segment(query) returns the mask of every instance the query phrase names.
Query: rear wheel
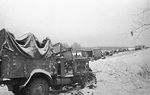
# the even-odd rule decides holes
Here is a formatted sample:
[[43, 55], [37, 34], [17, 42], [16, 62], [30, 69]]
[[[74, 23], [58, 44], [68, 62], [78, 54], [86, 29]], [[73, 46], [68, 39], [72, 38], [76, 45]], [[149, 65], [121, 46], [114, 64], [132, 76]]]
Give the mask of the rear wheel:
[[32, 80], [27, 86], [25, 90], [26, 95], [49, 95], [49, 85], [47, 81], [45, 79], [41, 78], [37, 78], [37, 79]]

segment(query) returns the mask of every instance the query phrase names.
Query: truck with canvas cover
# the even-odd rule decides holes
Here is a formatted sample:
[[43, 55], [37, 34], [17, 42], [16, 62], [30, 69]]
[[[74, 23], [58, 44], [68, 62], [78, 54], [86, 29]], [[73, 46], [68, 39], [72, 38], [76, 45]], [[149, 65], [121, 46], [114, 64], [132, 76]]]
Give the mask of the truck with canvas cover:
[[[14, 93], [16, 95], [50, 95], [55, 91], [62, 91], [67, 88], [75, 87], [75, 85], [81, 85], [83, 88], [89, 80], [93, 80], [95, 77], [90, 69], [89, 70], [88, 60], [82, 58], [78, 59], [73, 57], [72, 54], [71, 48], [67, 48], [63, 47], [61, 43], [57, 45], [52, 45], [51, 41], [48, 37], [42, 41], [42, 43], [38, 41], [38, 40], [32, 33], [28, 33], [16, 39], [14, 35], [5, 29], [1, 29], [3, 30], [0, 30], [0, 84], [2, 84], [7, 85], [8, 89]], [[60, 48], [57, 49], [55, 48], [60, 45]]]

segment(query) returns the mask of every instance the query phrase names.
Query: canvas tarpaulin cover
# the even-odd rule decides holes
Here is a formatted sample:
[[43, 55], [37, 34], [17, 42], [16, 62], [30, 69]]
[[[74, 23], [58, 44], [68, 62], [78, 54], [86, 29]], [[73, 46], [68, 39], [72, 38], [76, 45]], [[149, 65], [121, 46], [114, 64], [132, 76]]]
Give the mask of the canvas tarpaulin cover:
[[26, 57], [33, 58], [47, 58], [51, 56], [52, 52], [52, 44], [50, 39], [48, 38], [44, 39], [41, 44], [36, 37], [31, 33], [29, 33], [25, 34], [17, 39], [15, 38], [13, 34], [9, 32], [4, 29], [3, 29], [1, 30], [0, 31], [0, 52], [2, 49], [6, 49], [11, 51], [14, 52], [18, 53]]

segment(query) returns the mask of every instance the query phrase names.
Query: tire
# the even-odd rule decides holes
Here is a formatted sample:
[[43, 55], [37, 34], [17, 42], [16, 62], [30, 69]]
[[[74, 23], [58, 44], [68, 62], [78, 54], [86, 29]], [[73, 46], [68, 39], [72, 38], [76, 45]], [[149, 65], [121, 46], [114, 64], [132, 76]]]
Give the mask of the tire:
[[41, 78], [39, 78], [32, 80], [27, 86], [26, 88], [25, 86], [25, 91], [26, 95], [49, 95], [49, 85], [47, 81], [45, 79]]

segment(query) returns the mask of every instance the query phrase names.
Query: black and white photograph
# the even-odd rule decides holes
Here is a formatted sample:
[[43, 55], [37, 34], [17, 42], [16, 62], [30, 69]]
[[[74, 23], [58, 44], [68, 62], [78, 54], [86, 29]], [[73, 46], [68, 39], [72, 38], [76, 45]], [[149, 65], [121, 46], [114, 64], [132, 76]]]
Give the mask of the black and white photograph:
[[150, 95], [150, 0], [0, 0], [0, 95]]

